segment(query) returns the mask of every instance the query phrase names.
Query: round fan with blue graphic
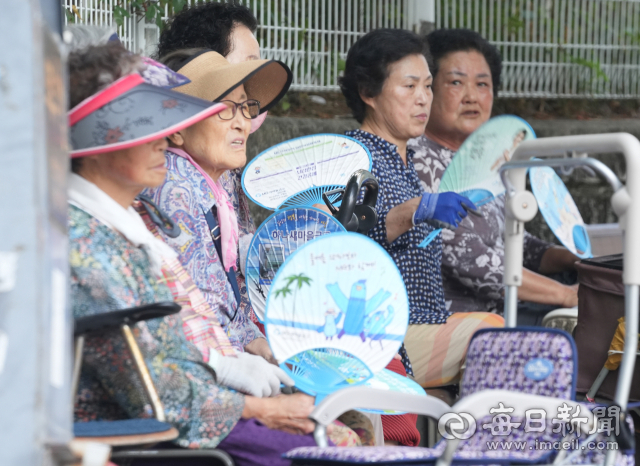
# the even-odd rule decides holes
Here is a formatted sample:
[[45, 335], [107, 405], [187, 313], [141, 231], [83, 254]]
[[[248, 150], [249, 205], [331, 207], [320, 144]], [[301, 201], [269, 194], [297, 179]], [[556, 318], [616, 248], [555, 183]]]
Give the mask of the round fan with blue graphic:
[[[280, 267], [272, 283], [267, 300], [265, 323], [267, 338], [274, 356], [284, 369], [288, 360], [308, 350], [333, 349], [347, 353], [363, 363], [374, 374], [385, 368], [398, 350], [408, 327], [409, 307], [407, 294], [402, 277], [393, 260], [380, 245], [363, 235], [352, 233], [332, 233], [300, 246]], [[350, 379], [357, 380], [360, 376], [355, 372]]]
[[273, 279], [280, 267], [288, 257], [302, 245], [310, 241], [335, 232], [344, 232], [345, 228], [332, 216], [321, 210], [310, 207], [299, 207], [278, 211], [269, 217], [263, 222], [254, 235], [249, 247], [246, 263], [246, 281], [249, 298], [253, 309], [258, 319], [263, 322], [267, 296]]
[[591, 258], [592, 254], [590, 240], [580, 213], [572, 197], [563, 182], [553, 169], [549, 167], [534, 167], [529, 169], [529, 176], [533, 193], [536, 199], [540, 211], [551, 230], [564, 246], [580, 258]]
[[536, 138], [535, 132], [527, 122], [518, 117], [510, 115], [502, 115], [491, 119], [482, 125], [467, 138], [454, 156], [451, 162], [443, 174], [438, 191], [443, 192], [451, 191], [459, 193], [467, 197], [478, 206], [483, 205], [505, 192], [505, 188], [499, 176], [499, 169], [506, 162], [510, 160], [513, 153], [517, 147], [522, 141]]
[[[317, 134], [294, 139], [283, 142], [266, 150], [253, 159], [244, 170], [242, 178], [242, 186], [248, 197], [257, 204], [267, 209], [273, 210], [294, 207], [312, 206], [316, 204], [323, 204], [322, 193], [344, 187], [352, 174], [358, 169], [371, 170], [371, 156], [368, 149], [360, 142], [347, 136], [334, 134]], [[335, 201], [337, 194], [330, 200]]]

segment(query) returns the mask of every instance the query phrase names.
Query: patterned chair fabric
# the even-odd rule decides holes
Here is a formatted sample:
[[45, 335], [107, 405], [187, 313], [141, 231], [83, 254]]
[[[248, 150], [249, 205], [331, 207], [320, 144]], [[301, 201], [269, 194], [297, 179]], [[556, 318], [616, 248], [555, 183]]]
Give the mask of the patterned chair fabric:
[[460, 388], [460, 398], [487, 389], [500, 389], [552, 397], [574, 400], [577, 375], [577, 351], [572, 337], [567, 333], [559, 329], [532, 328], [515, 328], [483, 329], [475, 333], [470, 342], [467, 353], [466, 366]]
[[[513, 329], [484, 329], [477, 332], [470, 341], [466, 362], [466, 367], [461, 385], [461, 397], [486, 389], [499, 389], [574, 400], [577, 374], [577, 352], [572, 338], [566, 332], [556, 329], [534, 328], [517, 328]], [[503, 417], [489, 415], [476, 421], [476, 432], [468, 439], [461, 441], [453, 458], [453, 464], [491, 465], [496, 464], [542, 464], [552, 462], [559, 450], [550, 447], [556, 442], [569, 441], [578, 442], [586, 440], [584, 434], [579, 438], [565, 437], [570, 430], [569, 424], [546, 419], [542, 432], [524, 429], [528, 420], [509, 416]], [[432, 466], [444, 450], [446, 441], [442, 440], [432, 448], [398, 447], [321, 448], [317, 447], [303, 447], [292, 450], [285, 455], [295, 466], [363, 464], [390, 465], [396, 466], [422, 464]], [[570, 464], [602, 464], [605, 451], [586, 447], [573, 459]], [[634, 466], [633, 452], [618, 452], [615, 466]], [[506, 421], [514, 427], [497, 435], [493, 425], [504, 426]], [[604, 434], [599, 434], [592, 445], [609, 440]], [[581, 409], [594, 409], [596, 404], [581, 404]], [[501, 408], [497, 399], [495, 408]], [[627, 422], [632, 423], [631, 418], [627, 416]], [[579, 443], [572, 443], [572, 448]]]

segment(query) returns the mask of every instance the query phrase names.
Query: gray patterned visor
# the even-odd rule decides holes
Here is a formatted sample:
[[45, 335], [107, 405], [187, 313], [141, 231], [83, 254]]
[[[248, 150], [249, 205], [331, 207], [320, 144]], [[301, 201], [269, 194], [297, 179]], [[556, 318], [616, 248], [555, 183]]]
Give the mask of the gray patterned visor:
[[71, 156], [73, 158], [115, 151], [132, 147], [165, 137], [193, 124], [218, 113], [226, 108], [225, 104], [210, 102], [170, 90], [147, 84], [139, 74], [132, 74], [118, 80], [108, 87], [82, 102], [69, 112]]

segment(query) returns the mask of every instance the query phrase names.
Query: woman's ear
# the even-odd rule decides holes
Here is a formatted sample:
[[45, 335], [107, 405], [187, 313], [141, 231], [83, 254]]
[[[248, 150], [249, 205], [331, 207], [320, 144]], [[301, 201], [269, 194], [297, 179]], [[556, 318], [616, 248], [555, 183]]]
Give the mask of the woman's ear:
[[367, 106], [373, 108], [371, 109], [375, 110], [375, 98], [373, 97], [368, 96], [361, 92], [359, 94], [361, 99]]
[[169, 140], [171, 146], [176, 147], [182, 147], [184, 144], [184, 138], [181, 133], [182, 132], [178, 132], [172, 134], [168, 136], [168, 140]]

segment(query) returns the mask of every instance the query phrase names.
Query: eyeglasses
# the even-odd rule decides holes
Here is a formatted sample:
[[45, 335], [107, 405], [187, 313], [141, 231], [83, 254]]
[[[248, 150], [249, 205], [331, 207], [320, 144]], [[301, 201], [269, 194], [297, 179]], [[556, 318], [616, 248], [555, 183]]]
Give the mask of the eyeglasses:
[[224, 100], [220, 101], [228, 106], [226, 109], [217, 114], [221, 120], [232, 120], [236, 115], [238, 107], [245, 119], [254, 119], [260, 114], [260, 102], [254, 99], [249, 99], [239, 104], [230, 100]]

